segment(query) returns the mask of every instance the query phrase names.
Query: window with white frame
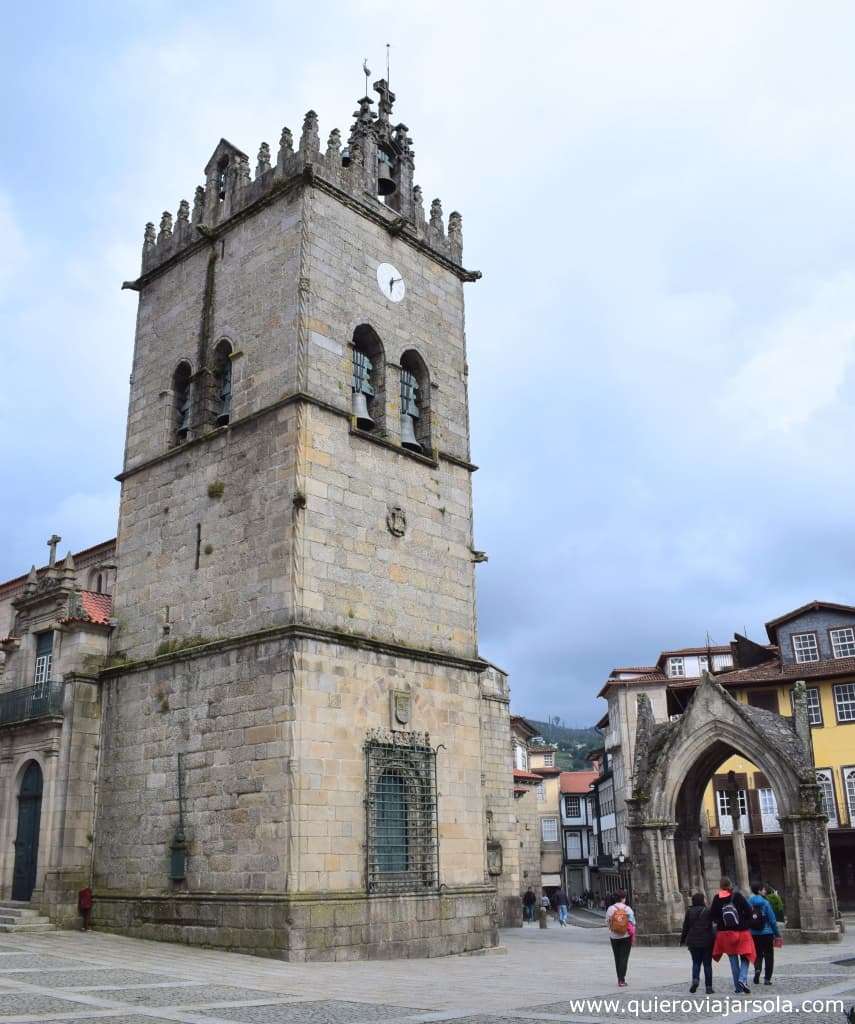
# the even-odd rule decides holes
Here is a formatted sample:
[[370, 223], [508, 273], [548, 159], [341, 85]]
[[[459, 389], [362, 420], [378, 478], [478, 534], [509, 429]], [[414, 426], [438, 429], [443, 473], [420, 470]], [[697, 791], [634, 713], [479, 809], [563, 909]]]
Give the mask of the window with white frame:
[[520, 744], [515, 744], [515, 766], [517, 770], [527, 770], [528, 764], [527, 751], [525, 747]]
[[615, 808], [614, 797], [614, 791], [612, 782], [611, 781], [601, 787], [600, 792], [600, 813], [603, 817], [614, 812]]
[[579, 795], [571, 794], [565, 794], [564, 798], [565, 802], [565, 816], [569, 818], [579, 818], [581, 815], [581, 800]]
[[842, 773], [847, 804], [850, 827], [855, 827], [855, 766], [848, 766], [841, 769]]
[[558, 842], [559, 837], [558, 822], [558, 817], [546, 817], [541, 819], [541, 832], [543, 842]]
[[48, 631], [36, 635], [36, 653], [34, 679], [35, 685], [49, 681], [51, 677], [53, 641], [53, 631]]
[[835, 709], [838, 722], [851, 722], [855, 721], [855, 684], [851, 683], [834, 685], [834, 695]]
[[820, 795], [822, 803], [822, 809], [829, 819], [829, 827], [837, 827], [837, 816], [832, 773], [830, 769], [816, 769], [816, 781], [820, 791]]
[[[818, 688], [811, 687], [805, 689], [809, 725], [823, 725], [821, 702]], [[794, 710], [794, 694], [791, 689], [790, 696], [791, 706]]]
[[536, 788], [537, 800], [539, 802], [545, 802], [545, 786], [543, 782], [537, 784]]
[[709, 670], [709, 659], [707, 655], [701, 655], [698, 659], [699, 672], [704, 672]]
[[855, 657], [855, 628], [851, 627], [843, 627], [830, 630], [830, 636], [834, 658]]
[[551, 768], [555, 767], [555, 756], [554, 752], [547, 752], [543, 754], [544, 763], [544, 767]]
[[815, 662], [819, 660], [819, 654], [816, 633], [812, 633], [792, 634], [792, 642], [796, 663], [804, 663]]
[[577, 832], [568, 832], [566, 835], [566, 856], [568, 860], [577, 860], [582, 858], [582, 841], [581, 834]]
[[683, 657], [670, 657], [668, 663], [669, 669], [668, 673], [670, 677], [681, 677], [685, 676], [685, 666]]

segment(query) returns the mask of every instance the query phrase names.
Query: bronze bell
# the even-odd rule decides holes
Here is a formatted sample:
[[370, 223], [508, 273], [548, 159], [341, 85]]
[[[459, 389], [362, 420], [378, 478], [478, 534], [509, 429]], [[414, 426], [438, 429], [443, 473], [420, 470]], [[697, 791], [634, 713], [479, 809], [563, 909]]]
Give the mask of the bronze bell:
[[414, 427], [414, 416], [402, 412], [401, 417], [401, 441], [402, 447], [415, 452], [422, 453], [422, 447], [415, 436]]
[[376, 425], [369, 413], [366, 393], [359, 391], [352, 391], [352, 414], [355, 420], [357, 428], [363, 430], [372, 430]]
[[378, 149], [378, 171], [377, 194], [383, 196], [388, 196], [394, 194], [396, 190], [396, 185], [392, 175], [392, 170], [390, 158], [384, 151]]

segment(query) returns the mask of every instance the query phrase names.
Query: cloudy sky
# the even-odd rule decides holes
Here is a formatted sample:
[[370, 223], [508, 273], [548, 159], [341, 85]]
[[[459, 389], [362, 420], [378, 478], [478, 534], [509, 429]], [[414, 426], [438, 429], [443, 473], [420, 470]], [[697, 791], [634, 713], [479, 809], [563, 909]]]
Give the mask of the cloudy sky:
[[143, 225], [191, 194], [220, 135], [254, 155], [262, 139], [275, 147], [283, 123], [297, 130], [308, 107], [318, 110], [322, 134], [348, 128], [360, 89], [362, 57], [379, 73], [390, 41], [397, 114], [413, 129], [418, 183], [464, 215], [466, 265], [484, 271], [483, 281], [467, 287], [473, 450], [476, 473], [476, 541], [491, 557], [479, 570], [481, 652], [511, 672], [516, 711], [586, 724], [601, 714], [595, 694], [612, 665], [651, 661], [663, 647], [728, 640], [736, 628], [760, 639], [763, 622], [814, 597], [855, 603], [853, 438], [855, 431], [855, 9], [849, 2], [555, 2], [347, 2], [144, 2], [17, 5], [3, 9], [0, 189], [0, 437], [0, 580], [19, 574], [46, 556], [45, 540], [55, 529], [76, 550], [114, 534], [136, 298], [118, 287], [138, 272]]

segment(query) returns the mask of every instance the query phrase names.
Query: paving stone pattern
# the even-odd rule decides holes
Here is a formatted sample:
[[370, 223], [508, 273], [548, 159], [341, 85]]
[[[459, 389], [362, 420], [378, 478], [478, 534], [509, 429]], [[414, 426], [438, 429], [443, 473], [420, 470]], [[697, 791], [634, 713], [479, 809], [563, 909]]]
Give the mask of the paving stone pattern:
[[4, 992], [0, 1004], [0, 1017], [14, 1017], [65, 1013], [73, 1013], [79, 1009], [79, 1004], [51, 996], [36, 993], [24, 992]]
[[[537, 932], [519, 929], [503, 933], [507, 955], [398, 962], [335, 964], [295, 964], [99, 934], [85, 936], [59, 932], [18, 942], [15, 952], [0, 939], [0, 1024], [347, 1024], [597, 1024], [632, 1020], [704, 1023], [722, 1019], [718, 1012], [726, 999], [732, 1019], [749, 1024], [846, 1024], [841, 1012], [798, 1012], [805, 997], [842, 1000], [846, 1008], [855, 1004], [855, 969], [834, 964], [855, 947], [851, 934], [823, 959], [801, 960], [797, 948], [784, 949], [776, 966], [775, 985], [754, 987], [751, 1000], [732, 995], [727, 965], [716, 965], [716, 1004], [688, 993], [689, 965], [685, 950], [637, 950], [631, 963], [629, 990], [616, 990], [610, 948], [581, 930]], [[770, 1014], [759, 1001], [773, 998], [792, 999], [794, 1014]], [[655, 996], [681, 1001], [677, 1010], [666, 1013], [652, 1003]], [[643, 1001], [638, 1014], [629, 1009], [632, 1000]], [[598, 1010], [585, 1000], [609, 1000]]]
[[[31, 983], [53, 988], [88, 989], [96, 987], [113, 989], [141, 985], [155, 986], [170, 982], [174, 984], [174, 979], [166, 979], [161, 975], [131, 971], [81, 965], [81, 969], [33, 972], [38, 974], [37, 980], [33, 979]], [[21, 981], [27, 981], [25, 977], [17, 977]], [[20, 975], [26, 972], [16, 972]]]
[[[149, 1007], [180, 1006], [196, 1004], [213, 1004], [233, 1002], [237, 1003], [260, 1000], [287, 999], [289, 995], [237, 988], [228, 986], [198, 985], [177, 986], [173, 985], [163, 987], [127, 988], [99, 994], [101, 997], [124, 1003]], [[85, 990], [79, 994], [86, 994]]]
[[414, 1015], [422, 1018], [426, 1011], [415, 1009], [409, 1010], [396, 1006], [377, 1005], [337, 1000], [317, 1000], [291, 1004], [225, 1008], [209, 1011], [210, 1015], [247, 1024], [355, 1024], [359, 1022], [406, 1018]]

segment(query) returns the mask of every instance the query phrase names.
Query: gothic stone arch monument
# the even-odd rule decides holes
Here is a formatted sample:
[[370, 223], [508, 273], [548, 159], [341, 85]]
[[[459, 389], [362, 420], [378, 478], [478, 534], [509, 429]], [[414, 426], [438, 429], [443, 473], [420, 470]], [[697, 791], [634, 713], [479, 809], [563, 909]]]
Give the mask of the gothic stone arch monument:
[[656, 724], [647, 694], [639, 694], [632, 798], [627, 801], [633, 874], [633, 899], [639, 923], [639, 940], [647, 944], [676, 944], [691, 891], [705, 891], [710, 896], [719, 881], [714, 868], [704, 867], [700, 814], [704, 789], [716, 769], [734, 752], [748, 758], [764, 772], [775, 789], [786, 857], [787, 935], [792, 940], [821, 942], [839, 940], [838, 915], [828, 843], [827, 824], [816, 783], [803, 683], [796, 684], [793, 719], [756, 707], [740, 704], [706, 673], [683, 716], [672, 722]]

